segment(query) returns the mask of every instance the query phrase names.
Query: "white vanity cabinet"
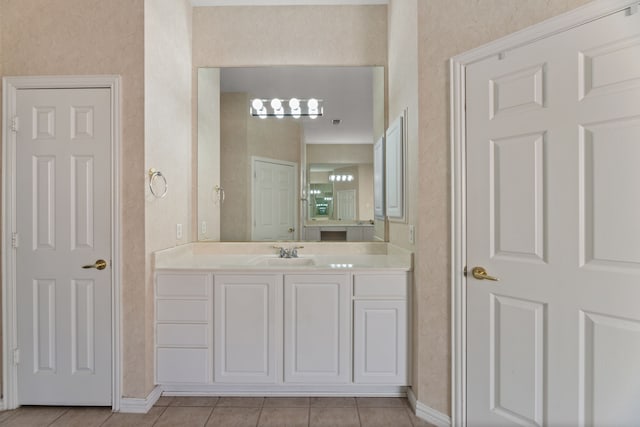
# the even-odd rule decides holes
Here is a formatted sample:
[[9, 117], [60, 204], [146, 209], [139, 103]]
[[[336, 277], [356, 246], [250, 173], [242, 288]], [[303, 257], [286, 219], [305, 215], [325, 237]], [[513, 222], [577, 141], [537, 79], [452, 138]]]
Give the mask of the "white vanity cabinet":
[[284, 383], [347, 383], [351, 381], [350, 320], [350, 286], [348, 274], [286, 274], [284, 280]]
[[211, 275], [207, 273], [175, 273], [167, 272], [156, 276], [156, 321], [155, 326], [156, 354], [156, 383], [207, 383], [211, 381], [212, 347], [212, 333], [211, 329], [212, 305]]
[[353, 356], [354, 382], [358, 384], [382, 384], [409, 385], [409, 345], [408, 341], [409, 293], [409, 282], [406, 272], [397, 274], [355, 274], [353, 290], [354, 304], [354, 325]]
[[326, 268], [244, 269], [178, 270], [164, 269], [156, 272], [155, 293], [156, 320], [155, 324], [156, 382], [167, 392], [186, 394], [225, 394], [248, 395], [276, 393], [343, 394], [366, 395], [372, 393], [395, 395], [404, 391], [409, 382], [409, 311], [410, 291], [408, 271], [377, 269], [345, 270], [327, 266]]
[[214, 361], [215, 368], [214, 379], [215, 383], [276, 383], [279, 379], [278, 370], [280, 355], [279, 344], [282, 328], [282, 276], [278, 274], [256, 274], [252, 275], [224, 274], [215, 274], [214, 279], [215, 354]]

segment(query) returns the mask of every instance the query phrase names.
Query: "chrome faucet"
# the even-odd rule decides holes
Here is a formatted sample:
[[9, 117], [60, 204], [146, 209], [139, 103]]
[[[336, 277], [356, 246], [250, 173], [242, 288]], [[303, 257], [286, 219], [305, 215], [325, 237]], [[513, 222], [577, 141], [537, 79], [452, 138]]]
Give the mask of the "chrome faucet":
[[282, 258], [297, 258], [298, 256], [297, 250], [303, 248], [303, 246], [298, 246], [291, 248], [287, 249], [283, 247], [275, 246], [272, 247], [279, 250], [279, 257]]

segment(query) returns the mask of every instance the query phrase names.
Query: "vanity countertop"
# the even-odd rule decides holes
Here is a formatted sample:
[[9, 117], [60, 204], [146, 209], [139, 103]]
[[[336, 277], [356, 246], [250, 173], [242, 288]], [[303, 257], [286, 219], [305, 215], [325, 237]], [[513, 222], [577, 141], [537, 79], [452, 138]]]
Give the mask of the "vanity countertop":
[[[270, 242], [230, 243], [220, 242], [202, 243], [198, 242], [184, 245], [154, 253], [155, 269], [186, 270], [278, 271], [293, 271], [380, 270], [411, 271], [413, 266], [413, 257], [411, 252], [383, 242], [345, 242], [333, 243], [301, 242]], [[274, 245], [289, 248], [296, 246], [304, 246], [299, 251], [299, 258], [278, 258]]]
[[305, 221], [305, 227], [372, 227], [375, 225], [367, 221], [359, 221], [355, 222], [349, 221], [348, 222], [342, 221]]

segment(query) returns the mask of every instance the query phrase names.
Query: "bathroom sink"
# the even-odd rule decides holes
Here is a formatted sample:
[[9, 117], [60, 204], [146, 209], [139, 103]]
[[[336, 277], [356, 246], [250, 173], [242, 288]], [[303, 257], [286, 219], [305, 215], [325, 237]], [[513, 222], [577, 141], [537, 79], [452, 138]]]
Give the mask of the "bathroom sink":
[[311, 258], [270, 258], [266, 260], [268, 265], [273, 266], [308, 266], [315, 265], [315, 261]]
[[316, 264], [313, 258], [300, 257], [298, 258], [289, 258], [269, 257], [264, 258], [260, 258], [254, 265], [279, 266], [284, 266], [282, 267], [291, 266], [311, 266]]

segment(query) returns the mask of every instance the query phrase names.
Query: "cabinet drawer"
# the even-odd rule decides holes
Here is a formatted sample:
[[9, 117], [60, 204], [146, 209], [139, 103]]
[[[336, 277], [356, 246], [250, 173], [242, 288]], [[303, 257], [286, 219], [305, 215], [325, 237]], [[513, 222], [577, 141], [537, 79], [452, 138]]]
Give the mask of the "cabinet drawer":
[[157, 345], [160, 346], [168, 345], [183, 346], [208, 346], [208, 333], [209, 329], [207, 324], [157, 324]]
[[156, 376], [157, 382], [161, 384], [174, 382], [187, 383], [205, 383], [209, 382], [209, 358], [207, 349], [158, 348], [156, 356], [157, 369]]
[[408, 294], [407, 274], [387, 275], [360, 275], [356, 274], [354, 277], [354, 287], [353, 291], [355, 297], [383, 297], [406, 298]]
[[157, 305], [156, 316], [158, 321], [183, 321], [204, 322], [208, 322], [208, 301], [204, 300], [158, 300]]
[[159, 297], [207, 297], [210, 292], [210, 282], [208, 274], [164, 274], [158, 274], [156, 281], [157, 282], [156, 295]]

